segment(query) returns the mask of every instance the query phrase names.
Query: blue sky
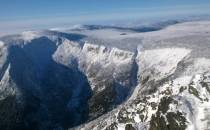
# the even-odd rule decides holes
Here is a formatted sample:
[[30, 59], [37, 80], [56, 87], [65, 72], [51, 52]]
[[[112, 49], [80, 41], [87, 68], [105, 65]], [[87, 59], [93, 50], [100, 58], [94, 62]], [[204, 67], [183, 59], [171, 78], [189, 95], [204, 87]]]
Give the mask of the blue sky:
[[12, 31], [16, 32], [24, 30], [36, 29], [56, 27], [67, 25], [89, 23], [99, 23], [105, 21], [109, 21], [130, 19], [132, 20], [150, 18], [162, 16], [168, 16], [193, 15], [206, 14], [210, 13], [210, 0], [0, 0], [0, 35], [5, 33], [9, 33]]

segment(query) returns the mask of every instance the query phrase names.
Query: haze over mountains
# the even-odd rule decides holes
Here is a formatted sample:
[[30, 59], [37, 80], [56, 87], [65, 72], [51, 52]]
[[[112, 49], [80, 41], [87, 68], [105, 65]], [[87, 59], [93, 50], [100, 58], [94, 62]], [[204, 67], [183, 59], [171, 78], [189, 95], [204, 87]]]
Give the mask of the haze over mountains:
[[57, 29], [41, 31], [28, 31], [15, 35], [4, 36], [0, 38], [0, 123], [0, 129], [5, 130], [65, 130], [70, 129], [93, 130], [122, 130], [186, 130], [200, 130], [209, 129], [210, 123], [209, 116], [210, 106], [209, 102], [210, 94], [210, 23], [208, 20], [204, 21], [194, 21], [186, 22], [173, 20], [154, 24], [148, 26], [130, 27], [91, 25], [80, 26], [76, 28], [63, 30]]

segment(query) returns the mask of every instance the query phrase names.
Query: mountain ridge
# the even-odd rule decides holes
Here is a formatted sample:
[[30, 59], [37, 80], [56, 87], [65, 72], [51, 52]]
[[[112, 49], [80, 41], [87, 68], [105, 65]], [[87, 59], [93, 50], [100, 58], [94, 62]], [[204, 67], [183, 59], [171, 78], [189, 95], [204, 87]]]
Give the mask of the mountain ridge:
[[[90, 30], [79, 33], [77, 31], [69, 32], [45, 31], [36, 32], [32, 31], [23, 32], [22, 34], [13, 36], [7, 36], [0, 39], [0, 69], [1, 73], [0, 91], [1, 95], [0, 99], [1, 109], [4, 119], [0, 118], [0, 128], [5, 129], [79, 129], [112, 130], [116, 129], [156, 130], [187, 129], [192, 130], [203, 129], [207, 129], [209, 120], [205, 115], [208, 111], [209, 106], [208, 101], [210, 97], [209, 84], [209, 69], [210, 64], [209, 55], [209, 31], [210, 25], [208, 21], [201, 21], [197, 22], [190, 22], [173, 25], [158, 31], [147, 32], [143, 33], [109, 29]], [[196, 109], [197, 105], [202, 107]], [[198, 117], [198, 113], [203, 116]], [[10, 126], [11, 123], [15, 125]]]

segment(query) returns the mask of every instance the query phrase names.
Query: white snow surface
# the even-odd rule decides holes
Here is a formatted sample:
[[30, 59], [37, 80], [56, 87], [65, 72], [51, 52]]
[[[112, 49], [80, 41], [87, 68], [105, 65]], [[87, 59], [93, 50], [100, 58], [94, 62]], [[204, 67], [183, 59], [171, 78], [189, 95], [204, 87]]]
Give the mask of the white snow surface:
[[162, 49], [146, 50], [142, 52], [137, 57], [138, 62], [139, 66], [141, 66], [140, 74], [138, 75], [141, 75], [141, 73], [145, 73], [145, 71], [153, 71], [151, 72], [154, 78], [155, 76], [157, 80], [160, 79], [164, 78], [164, 77], [169, 75], [173, 73], [176, 69], [178, 63], [190, 53], [190, 51], [189, 49], [181, 48], [166, 48]]

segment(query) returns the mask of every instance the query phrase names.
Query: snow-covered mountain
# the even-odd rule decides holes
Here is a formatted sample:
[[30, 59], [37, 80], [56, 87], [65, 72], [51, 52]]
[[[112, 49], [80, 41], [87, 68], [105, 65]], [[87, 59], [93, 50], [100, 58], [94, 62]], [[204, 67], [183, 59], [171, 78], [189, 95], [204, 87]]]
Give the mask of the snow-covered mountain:
[[[1, 95], [1, 106], [0, 108], [3, 115], [1, 120], [0, 127], [3, 129], [47, 129], [68, 128], [82, 123], [88, 120], [92, 120], [112, 109], [125, 100], [136, 85], [135, 73], [137, 68], [135, 65], [135, 53], [114, 48], [88, 43], [81, 40], [86, 36], [78, 34], [71, 34], [48, 31], [42, 31], [40, 32], [24, 32], [20, 35], [3, 37], [1, 43], [1, 87], [0, 91]], [[17, 105], [10, 107], [13, 104]]]
[[196, 21], [176, 24], [149, 32], [145, 31], [141, 32], [129, 28], [88, 26], [84, 26], [87, 28], [66, 30], [64, 32], [52, 31], [28, 31], [18, 35], [0, 37], [0, 129], [12, 130], [22, 129], [42, 130], [51, 129], [59, 130], [66, 129], [99, 130], [163, 130], [199, 130], [210, 129], [210, 105], [209, 101], [210, 95], [210, 23], [209, 21]]

